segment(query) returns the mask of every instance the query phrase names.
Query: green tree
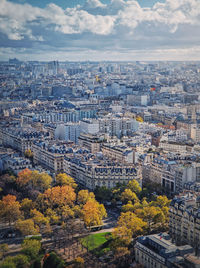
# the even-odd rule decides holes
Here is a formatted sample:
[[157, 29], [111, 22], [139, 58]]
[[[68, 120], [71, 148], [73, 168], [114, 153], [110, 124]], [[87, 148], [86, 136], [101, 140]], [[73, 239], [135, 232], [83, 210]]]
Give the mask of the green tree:
[[49, 254], [50, 255], [46, 257], [44, 261], [43, 268], [64, 268], [65, 266], [63, 259], [62, 261], [61, 258], [56, 255], [57, 254], [53, 252]]
[[101, 202], [104, 201], [111, 201], [112, 194], [112, 190], [106, 187], [107, 186], [104, 186], [100, 187], [98, 186], [94, 189], [96, 190], [94, 191], [96, 199]]
[[36, 258], [38, 255], [41, 249], [41, 242], [37, 240], [33, 239], [25, 239], [22, 244], [22, 252], [32, 260]]
[[8, 244], [4, 243], [2, 244], [0, 244], [0, 252], [2, 253], [2, 257], [4, 258], [6, 253], [7, 253], [9, 249]]
[[13, 257], [9, 257], [11, 256], [5, 258], [3, 262], [0, 264], [0, 268], [25, 268], [29, 267], [30, 263], [29, 262], [28, 257], [22, 254], [20, 254], [18, 255]]

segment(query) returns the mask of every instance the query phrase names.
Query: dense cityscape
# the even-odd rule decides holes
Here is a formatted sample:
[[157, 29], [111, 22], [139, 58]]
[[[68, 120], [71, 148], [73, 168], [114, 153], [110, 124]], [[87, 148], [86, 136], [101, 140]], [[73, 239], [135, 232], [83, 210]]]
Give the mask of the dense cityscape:
[[142, 61], [127, 62], [104, 61], [98, 62], [42, 61], [21, 61], [16, 58], [12, 58], [7, 61], [0, 62], [0, 229], [0, 268], [11, 268], [42, 267], [46, 268], [77, 267], [144, 267], [148, 268], [183, 267], [200, 267], [200, 100], [199, 96], [200, 80], [200, 62]]

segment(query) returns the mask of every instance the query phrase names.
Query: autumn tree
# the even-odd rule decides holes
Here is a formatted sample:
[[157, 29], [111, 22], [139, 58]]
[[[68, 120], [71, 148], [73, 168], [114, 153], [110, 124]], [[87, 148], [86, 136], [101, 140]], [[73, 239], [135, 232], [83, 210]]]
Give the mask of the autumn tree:
[[126, 213], [121, 213], [120, 217], [118, 221], [117, 226], [114, 230], [113, 235], [116, 238], [118, 238], [122, 240], [125, 244], [129, 244], [130, 243], [133, 236], [135, 237], [136, 236], [143, 233], [145, 226], [146, 228], [146, 223], [140, 218], [135, 214], [131, 212], [124, 212]]
[[31, 175], [31, 180], [32, 186], [33, 188], [43, 192], [45, 190], [49, 188], [50, 188], [52, 182], [52, 178], [48, 174], [44, 172], [40, 173], [37, 171], [33, 171]]
[[31, 209], [35, 208], [34, 207], [34, 205], [33, 201], [27, 198], [26, 198], [22, 200], [21, 204], [21, 208], [20, 208], [24, 215], [24, 216], [26, 219], [30, 217], [30, 213]]
[[18, 177], [16, 181], [18, 186], [25, 188], [25, 189], [28, 187], [42, 192], [50, 187], [52, 182], [52, 178], [46, 173], [40, 173], [37, 171], [36, 170], [32, 171], [26, 168], [27, 169], [25, 169], [18, 173]]
[[90, 200], [94, 200], [95, 198], [95, 196], [93, 192], [89, 192], [88, 190], [81, 190], [78, 192], [77, 201], [78, 203], [83, 205], [87, 203], [86, 202]]
[[134, 210], [134, 206], [132, 202], [133, 201], [128, 201], [128, 203], [122, 206], [122, 212], [129, 212], [127, 211], [133, 212]]
[[129, 189], [125, 189], [123, 193], [121, 195], [121, 200], [124, 201], [138, 201], [138, 199], [137, 195], [133, 192], [131, 192], [133, 191]]
[[18, 220], [15, 225], [15, 228], [21, 232], [23, 236], [30, 235], [35, 235], [39, 233], [39, 229], [38, 226], [35, 225], [33, 220], [31, 219], [28, 219], [24, 220]]
[[94, 200], [90, 200], [86, 202], [86, 203], [83, 207], [82, 211], [83, 219], [86, 225], [87, 226], [91, 227], [89, 226], [101, 225], [102, 223], [102, 219], [108, 216], [105, 209], [103, 205], [98, 203], [98, 202]]
[[6, 195], [8, 196], [4, 196], [2, 200], [0, 202], [0, 219], [4, 220], [9, 223], [10, 227], [11, 225], [11, 223], [16, 221], [21, 215], [20, 206], [20, 204], [17, 200], [16, 202], [16, 197], [13, 195]]
[[27, 168], [18, 173], [18, 176], [16, 181], [19, 186], [22, 187], [28, 184], [31, 180], [32, 171]]
[[127, 184], [127, 188], [131, 190], [133, 192], [137, 194], [139, 194], [142, 190], [137, 180], [134, 179], [128, 182], [130, 183]]
[[61, 173], [57, 175], [56, 176], [56, 185], [63, 186], [68, 185], [66, 186], [70, 186], [75, 189], [77, 186], [77, 185], [72, 177], [68, 175], [65, 173]]
[[26, 157], [32, 159], [33, 159], [33, 151], [32, 153], [31, 149], [27, 149], [24, 154], [25, 156]]
[[76, 195], [73, 188], [71, 186], [67, 186], [57, 186], [50, 189], [48, 189], [44, 192], [43, 196], [40, 197], [40, 199], [43, 198], [43, 202], [47, 205], [47, 208], [51, 207], [50, 208], [67, 205], [71, 206], [73, 205], [76, 198]]
[[78, 258], [75, 258], [73, 268], [84, 268], [84, 259], [80, 257], [76, 257]]
[[45, 213], [46, 216], [49, 220], [50, 224], [58, 224], [58, 223], [60, 219], [61, 218], [57, 215], [56, 211], [50, 208], [48, 208]]
[[63, 206], [59, 208], [58, 209], [58, 213], [60, 214], [62, 221], [65, 221], [71, 218], [74, 218], [74, 212], [72, 208], [71, 209], [69, 205], [64, 205], [66, 206]]

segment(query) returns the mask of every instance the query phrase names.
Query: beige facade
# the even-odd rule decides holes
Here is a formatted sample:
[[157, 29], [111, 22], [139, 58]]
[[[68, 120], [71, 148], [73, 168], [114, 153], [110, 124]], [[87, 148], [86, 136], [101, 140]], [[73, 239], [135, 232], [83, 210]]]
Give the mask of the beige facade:
[[33, 152], [33, 160], [35, 164], [38, 164], [56, 174], [64, 171], [63, 164], [64, 158], [64, 154], [50, 152], [47, 148], [43, 148], [37, 145], [38, 144], [33, 144], [32, 148]]
[[31, 149], [32, 143], [32, 139], [28, 139], [24, 138], [19, 135], [17, 135], [13, 132], [10, 132], [6, 129], [2, 129], [1, 127], [0, 131], [0, 135], [1, 143], [4, 145], [12, 148], [23, 153], [28, 149]]
[[92, 153], [96, 153], [100, 151], [101, 146], [101, 142], [99, 138], [100, 137], [96, 135], [86, 134], [81, 134], [78, 139], [78, 142], [81, 147], [85, 147], [87, 149]]
[[169, 223], [169, 231], [170, 235], [177, 245], [180, 245], [189, 244], [195, 248], [200, 246], [200, 201], [198, 196], [188, 193], [175, 198], [174, 198], [170, 206], [169, 214], [170, 218]]
[[128, 163], [133, 163], [134, 158], [133, 150], [131, 148], [127, 148], [123, 146], [116, 146], [118, 145], [113, 146], [104, 144], [102, 147], [102, 150], [103, 154], [111, 158], [121, 162], [123, 163], [127, 162]]
[[89, 189], [94, 190], [98, 186], [105, 186], [108, 188], [113, 188], [118, 183], [127, 183], [131, 180], [136, 179], [142, 186], [142, 176], [140, 168], [135, 169], [133, 166], [127, 165], [123, 166], [119, 164], [114, 165], [110, 166], [105, 163], [101, 165], [95, 164], [95, 162], [91, 163], [88, 161], [82, 161], [77, 159], [73, 159], [73, 158], [69, 156], [64, 158], [64, 171], [75, 179], [77, 183], [78, 183]]

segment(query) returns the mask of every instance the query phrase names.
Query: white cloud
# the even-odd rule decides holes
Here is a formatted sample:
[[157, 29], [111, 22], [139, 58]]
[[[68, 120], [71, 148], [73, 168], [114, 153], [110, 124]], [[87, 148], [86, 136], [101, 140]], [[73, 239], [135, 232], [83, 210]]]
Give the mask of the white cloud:
[[[157, 52], [159, 48], [164, 49], [174, 49], [186, 47], [193, 47], [200, 43], [199, 27], [200, 25], [200, 0], [167, 0], [163, 3], [157, 2], [152, 8], [142, 8], [136, 0], [113, 0], [108, 4], [102, 4], [100, 0], [88, 0], [84, 6], [77, 6], [73, 8], [64, 9], [52, 3], [43, 8], [34, 7], [28, 4], [18, 4], [4, 0], [0, 0], [0, 33], [4, 34], [10, 40], [19, 42], [23, 48], [23, 39], [25, 45], [29, 41], [29, 46], [36, 47], [35, 43], [49, 43], [49, 46], [62, 48], [68, 46], [87, 49], [104, 49], [132, 49], [133, 51], [145, 49], [149, 50], [153, 48]], [[6, 43], [2, 44], [0, 41], [0, 45], [5, 47]]]

